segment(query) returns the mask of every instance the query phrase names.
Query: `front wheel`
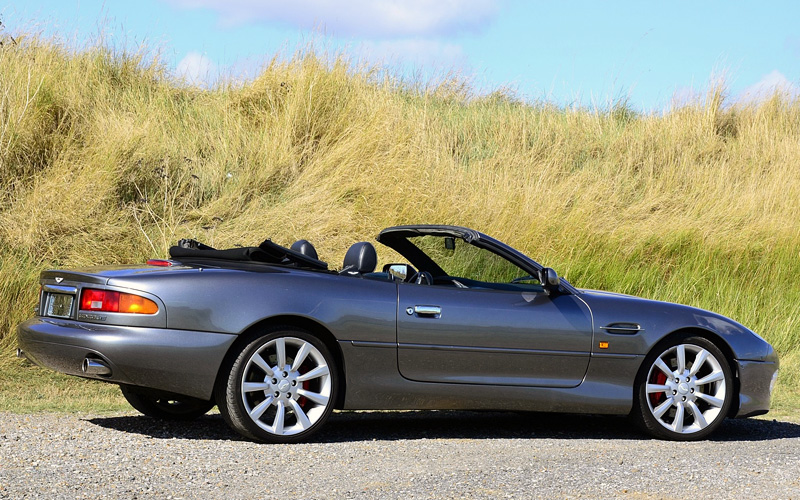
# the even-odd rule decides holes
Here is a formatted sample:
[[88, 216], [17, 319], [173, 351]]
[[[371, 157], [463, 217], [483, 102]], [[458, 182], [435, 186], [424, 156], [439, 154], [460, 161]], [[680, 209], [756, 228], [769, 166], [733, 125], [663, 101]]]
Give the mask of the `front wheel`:
[[637, 380], [634, 409], [631, 416], [651, 435], [664, 439], [686, 441], [702, 439], [719, 427], [728, 413], [734, 396], [732, 372], [728, 362], [722, 352], [710, 341], [701, 337], [686, 337], [677, 339], [654, 350], [647, 358]]
[[120, 385], [121, 392], [131, 406], [143, 414], [150, 417], [163, 420], [191, 420], [201, 417], [214, 407], [214, 402], [193, 398], [187, 396], [167, 395], [132, 386]]
[[306, 439], [320, 428], [331, 414], [335, 402], [337, 386], [337, 370], [334, 359], [322, 341], [305, 331], [293, 329], [279, 329], [268, 333], [252, 341], [242, 349], [223, 374], [223, 378], [217, 385], [217, 398], [222, 416], [233, 429], [248, 438], [260, 441], [278, 443], [296, 442]]

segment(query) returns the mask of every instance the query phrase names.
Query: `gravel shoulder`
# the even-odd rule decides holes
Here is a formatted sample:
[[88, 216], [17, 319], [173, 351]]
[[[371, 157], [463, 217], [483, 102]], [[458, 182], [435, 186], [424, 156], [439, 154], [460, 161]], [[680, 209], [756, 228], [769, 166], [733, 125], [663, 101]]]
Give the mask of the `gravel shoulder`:
[[241, 440], [215, 413], [189, 423], [162, 422], [130, 413], [107, 416], [63, 414], [20, 415], [0, 412], [0, 498], [86, 498], [109, 497], [138, 498], [395, 498], [710, 498], [800, 498], [800, 425], [795, 418], [730, 420], [708, 441], [697, 443], [662, 442], [642, 437], [625, 418], [481, 412], [420, 412], [344, 412], [334, 414], [315, 442], [291, 445], [264, 445]]

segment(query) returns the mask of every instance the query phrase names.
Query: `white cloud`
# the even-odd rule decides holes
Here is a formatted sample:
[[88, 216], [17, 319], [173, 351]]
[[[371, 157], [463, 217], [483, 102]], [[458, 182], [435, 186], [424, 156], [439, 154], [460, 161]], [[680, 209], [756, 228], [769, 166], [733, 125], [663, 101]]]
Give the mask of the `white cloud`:
[[739, 102], [746, 103], [751, 103], [764, 101], [772, 97], [777, 93], [782, 94], [790, 98], [796, 98], [800, 97], [800, 87], [789, 81], [779, 70], [774, 70], [765, 76], [758, 82], [746, 88], [741, 94], [739, 98]]
[[465, 65], [467, 61], [461, 45], [444, 43], [433, 40], [415, 39], [404, 39], [402, 40], [378, 41], [364, 42], [357, 47], [356, 52], [362, 59], [384, 66], [410, 65], [417, 67], [428, 67], [435, 66], [456, 69]]
[[216, 67], [212, 61], [204, 55], [196, 52], [190, 52], [179, 62], [176, 69], [176, 73], [178, 77], [185, 79], [188, 83], [196, 85], [211, 84], [216, 77]]
[[230, 26], [258, 22], [277, 22], [304, 29], [314, 29], [338, 36], [362, 36], [376, 39], [441, 36], [480, 29], [490, 22], [498, 7], [499, 0], [286, 0], [165, 0], [171, 4], [186, 8], [205, 8], [219, 13], [223, 23]]

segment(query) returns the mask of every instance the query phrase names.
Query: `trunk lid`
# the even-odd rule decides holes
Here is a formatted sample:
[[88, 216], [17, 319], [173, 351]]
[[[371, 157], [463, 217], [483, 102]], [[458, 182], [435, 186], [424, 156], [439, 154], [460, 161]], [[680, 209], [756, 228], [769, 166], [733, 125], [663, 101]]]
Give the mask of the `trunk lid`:
[[180, 265], [168, 267], [162, 267], [143, 264], [137, 265], [124, 265], [75, 268], [67, 270], [49, 270], [43, 271], [40, 275], [40, 282], [43, 284], [68, 282], [73, 283], [87, 283], [104, 285], [108, 284], [109, 280], [116, 278], [126, 278], [138, 275], [150, 275], [156, 273], [174, 272], [193, 269], [192, 267]]

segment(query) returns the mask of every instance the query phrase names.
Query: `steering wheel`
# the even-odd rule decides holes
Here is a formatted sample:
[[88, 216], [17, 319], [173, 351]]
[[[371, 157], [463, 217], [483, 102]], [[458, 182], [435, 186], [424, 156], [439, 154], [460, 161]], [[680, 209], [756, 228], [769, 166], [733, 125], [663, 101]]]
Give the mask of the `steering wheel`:
[[433, 285], [433, 278], [431, 274], [426, 271], [419, 271], [413, 275], [409, 281], [413, 283], [418, 284]]

